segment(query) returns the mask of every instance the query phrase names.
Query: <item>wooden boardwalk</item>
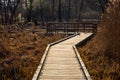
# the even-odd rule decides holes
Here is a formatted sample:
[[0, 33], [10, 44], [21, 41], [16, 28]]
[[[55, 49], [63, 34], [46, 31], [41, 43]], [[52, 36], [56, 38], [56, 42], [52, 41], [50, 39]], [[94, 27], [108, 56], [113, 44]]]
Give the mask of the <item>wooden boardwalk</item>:
[[[46, 54], [46, 58], [43, 64], [43, 67], [42, 67], [40, 72], [38, 76], [37, 74], [37, 80], [87, 80], [91, 80], [91, 78], [86, 78], [88, 77], [85, 77], [90, 75], [86, 75], [86, 74], [83, 69], [82, 67], [84, 66], [81, 66], [85, 64], [81, 63], [80, 63], [75, 51], [73, 47], [73, 46], [89, 37], [90, 35], [91, 37], [92, 33], [82, 33], [79, 35], [77, 35], [71, 38], [57, 44], [51, 46], [49, 50], [47, 56]], [[33, 80], [36, 80], [34, 77], [33, 76]]]

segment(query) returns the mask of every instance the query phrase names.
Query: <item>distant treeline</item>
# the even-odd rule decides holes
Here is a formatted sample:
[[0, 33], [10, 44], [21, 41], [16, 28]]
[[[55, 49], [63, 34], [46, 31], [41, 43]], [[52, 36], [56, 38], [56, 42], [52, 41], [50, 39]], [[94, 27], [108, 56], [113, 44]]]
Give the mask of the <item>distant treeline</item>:
[[37, 22], [41, 22], [54, 21], [81, 21], [79, 20], [85, 18], [90, 19], [96, 19], [100, 18], [100, 15], [102, 11], [102, 9], [98, 0], [90, 0], [92, 1], [86, 0], [0, 0], [0, 23], [4, 24], [8, 24], [26, 22], [31, 22], [31, 21], [37, 24]]

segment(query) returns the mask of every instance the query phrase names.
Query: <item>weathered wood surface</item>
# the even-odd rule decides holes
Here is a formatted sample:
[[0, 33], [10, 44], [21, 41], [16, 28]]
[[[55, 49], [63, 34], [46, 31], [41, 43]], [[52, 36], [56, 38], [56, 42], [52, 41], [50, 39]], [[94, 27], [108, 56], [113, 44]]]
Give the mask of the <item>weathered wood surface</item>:
[[40, 74], [38, 78], [38, 80], [87, 80], [87, 79], [82, 69], [81, 65], [80, 65], [74, 50], [73, 48], [73, 44], [74, 45], [78, 43], [91, 35], [93, 34], [91, 33], [81, 33], [81, 34], [69, 39], [55, 45], [51, 46], [49, 50], [45, 61], [42, 69]]

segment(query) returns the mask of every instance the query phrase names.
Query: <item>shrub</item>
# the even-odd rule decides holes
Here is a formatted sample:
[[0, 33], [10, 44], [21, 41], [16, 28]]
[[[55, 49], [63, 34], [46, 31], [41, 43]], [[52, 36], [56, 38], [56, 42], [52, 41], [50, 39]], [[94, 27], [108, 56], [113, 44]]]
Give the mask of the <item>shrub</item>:
[[120, 21], [119, 23], [120, 19], [120, 1], [116, 1], [118, 2], [114, 2], [114, 4], [109, 8], [107, 10], [103, 16], [102, 15], [102, 20], [98, 27], [98, 32], [94, 38], [83, 47], [81, 48], [79, 48], [80, 54], [84, 61], [88, 69], [91, 76], [92, 76], [93, 80], [119, 80], [120, 78], [120, 35], [119, 37], [120, 33]]

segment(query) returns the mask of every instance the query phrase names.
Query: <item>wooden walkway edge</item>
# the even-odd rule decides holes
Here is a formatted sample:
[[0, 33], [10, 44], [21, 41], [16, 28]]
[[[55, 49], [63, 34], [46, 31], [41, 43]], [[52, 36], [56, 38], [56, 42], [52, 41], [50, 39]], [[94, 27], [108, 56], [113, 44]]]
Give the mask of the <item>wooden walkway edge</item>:
[[[39, 64], [37, 69], [32, 79], [33, 80], [39, 80], [37, 79], [43, 80], [53, 80], [51, 79], [41, 79], [43, 78], [39, 79], [41, 78], [39, 77], [41, 74], [41, 72], [45, 63], [48, 53], [49, 52], [51, 47], [55, 45], [60, 43], [61, 46], [61, 42], [63, 46], [65, 44], [66, 46], [66, 43], [62, 43], [64, 42], [79, 35], [81, 34], [76, 34], [71, 36], [70, 36], [61, 40], [54, 42], [50, 44], [49, 43], [42, 58], [40, 64]], [[84, 38], [83, 39], [82, 41], [78, 41], [78, 42], [72, 45], [72, 47], [76, 56], [77, 56], [77, 59], [82, 69], [83, 73], [85, 77], [85, 80], [92, 80], [86, 68], [84, 63], [81, 58], [77, 50], [76, 45], [81, 42], [85, 40], [86, 40], [94, 34], [91, 34], [93, 33], [89, 34], [90, 35]], [[61, 77], [61, 76], [60, 75], [56, 77], [62, 78]], [[78, 74], [74, 76], [80, 75]], [[66, 74], [65, 72], [64, 74]], [[84, 34], [85, 36], [85, 33]], [[53, 54], [52, 53], [52, 55], [53, 55]], [[72, 73], [71, 72], [71, 74], [72, 74]], [[63, 75], [62, 74], [62, 76], [63, 76]], [[72, 80], [72, 77], [71, 78]], [[57, 80], [57, 79], [56, 78], [56, 80]], [[63, 79], [61, 79], [61, 80], [62, 80]], [[64, 78], [64, 80], [65, 80], [65, 79]], [[73, 78], [73, 80], [74, 80], [74, 79]], [[77, 80], [78, 80], [78, 79], [77, 78]]]

